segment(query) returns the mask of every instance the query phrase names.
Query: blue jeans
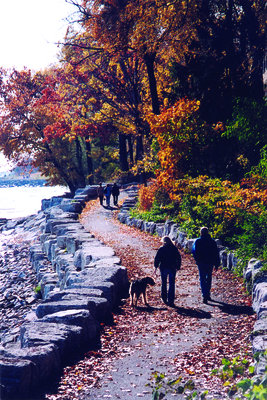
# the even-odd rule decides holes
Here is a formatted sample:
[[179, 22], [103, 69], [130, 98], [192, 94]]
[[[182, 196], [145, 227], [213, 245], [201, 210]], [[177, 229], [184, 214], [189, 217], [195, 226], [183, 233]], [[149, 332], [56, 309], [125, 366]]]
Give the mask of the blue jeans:
[[108, 207], [110, 207], [110, 196], [108, 195], [104, 196], [106, 197], [106, 202]]
[[210, 296], [211, 287], [212, 281], [212, 276], [213, 266], [205, 264], [198, 264], [199, 274], [200, 285], [203, 298], [207, 300]]
[[[175, 296], [175, 282], [176, 270], [169, 268], [165, 268], [160, 270], [161, 274], [161, 279], [162, 283], [161, 288], [161, 296], [162, 300], [166, 303], [172, 304], [174, 302]], [[167, 291], [167, 278], [169, 281], [169, 288]]]

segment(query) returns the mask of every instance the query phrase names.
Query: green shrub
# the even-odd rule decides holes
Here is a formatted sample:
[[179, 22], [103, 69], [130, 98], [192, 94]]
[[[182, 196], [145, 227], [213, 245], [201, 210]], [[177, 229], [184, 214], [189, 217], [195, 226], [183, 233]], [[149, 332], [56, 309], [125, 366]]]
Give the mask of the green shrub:
[[41, 286], [39, 285], [35, 287], [34, 290], [35, 293], [38, 294], [41, 292]]
[[[254, 376], [254, 366], [246, 359], [241, 359], [237, 357], [232, 360], [224, 359], [222, 361], [222, 365], [217, 369], [213, 370], [212, 374], [218, 375], [223, 382], [224, 386], [228, 387], [228, 398], [232, 398], [238, 400], [244, 399], [255, 400], [265, 400], [267, 397], [267, 369], [262, 376]], [[264, 357], [267, 362], [267, 350], [265, 353], [257, 354], [257, 352], [254, 356], [256, 360], [259, 360], [259, 357]]]
[[152, 387], [152, 400], [161, 400], [165, 398], [168, 393], [180, 395], [184, 395], [184, 398], [188, 400], [196, 399], [197, 400], [205, 399], [209, 391], [205, 391], [199, 394], [195, 387], [194, 381], [190, 380], [184, 380], [180, 377], [176, 379], [168, 379], [164, 373], [154, 372], [152, 375], [152, 382], [146, 385]]
[[240, 264], [241, 268], [246, 266], [250, 258], [258, 258], [262, 260], [267, 260], [267, 245], [266, 241], [267, 233], [267, 211], [263, 211], [260, 215], [245, 214], [243, 221], [242, 233], [234, 238], [237, 244], [237, 248], [236, 253], [237, 258], [241, 260]]

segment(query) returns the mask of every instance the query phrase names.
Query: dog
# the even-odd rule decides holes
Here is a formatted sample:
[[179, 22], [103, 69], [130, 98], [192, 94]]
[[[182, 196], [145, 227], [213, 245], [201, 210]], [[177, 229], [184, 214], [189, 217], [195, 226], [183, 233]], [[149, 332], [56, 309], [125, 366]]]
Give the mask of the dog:
[[153, 278], [149, 277], [143, 277], [145, 278], [138, 279], [131, 282], [129, 291], [131, 303], [130, 302], [131, 306], [137, 306], [137, 302], [140, 295], [142, 295], [144, 304], [148, 305], [146, 294], [146, 290], [148, 285], [153, 286], [155, 285], [155, 282]]

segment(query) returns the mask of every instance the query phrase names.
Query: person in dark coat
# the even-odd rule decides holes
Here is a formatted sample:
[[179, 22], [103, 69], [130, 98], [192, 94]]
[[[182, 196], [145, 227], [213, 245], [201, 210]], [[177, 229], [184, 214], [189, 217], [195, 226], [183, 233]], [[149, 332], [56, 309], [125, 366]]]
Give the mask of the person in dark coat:
[[97, 193], [100, 203], [100, 205], [103, 205], [104, 191], [104, 187], [103, 189], [102, 183], [100, 183], [98, 188], [97, 189]]
[[[175, 278], [177, 270], [179, 270], [181, 266], [181, 256], [177, 248], [172, 241], [167, 235], [162, 238], [163, 245], [159, 248], [157, 252], [154, 260], [155, 272], [156, 273], [158, 266], [161, 274], [161, 297], [164, 303], [170, 306], [174, 306], [175, 292]], [[167, 279], [169, 283], [168, 291], [167, 288]]]
[[112, 191], [111, 192], [113, 197], [113, 201], [114, 205], [117, 205], [118, 203], [118, 197], [120, 193], [118, 185], [115, 182], [112, 187]]
[[211, 299], [210, 294], [212, 282], [212, 278], [213, 266], [217, 270], [220, 264], [219, 250], [218, 250], [216, 242], [210, 237], [209, 231], [207, 227], [202, 227], [200, 230], [200, 238], [196, 239], [193, 245], [192, 252], [195, 260], [198, 267], [199, 273], [200, 285], [203, 298], [203, 302], [206, 303]]

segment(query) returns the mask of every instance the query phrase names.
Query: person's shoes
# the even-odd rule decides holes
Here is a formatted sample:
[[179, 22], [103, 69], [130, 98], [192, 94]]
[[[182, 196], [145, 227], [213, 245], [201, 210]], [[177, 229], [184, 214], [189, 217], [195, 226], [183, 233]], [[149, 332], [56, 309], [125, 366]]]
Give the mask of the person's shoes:
[[166, 304], [170, 307], [175, 307], [175, 306], [174, 302], [169, 302]]
[[203, 298], [203, 303], [206, 304], [208, 303], [208, 298], [206, 297]]
[[167, 305], [168, 305], [168, 304], [167, 300], [161, 299], [164, 304]]

